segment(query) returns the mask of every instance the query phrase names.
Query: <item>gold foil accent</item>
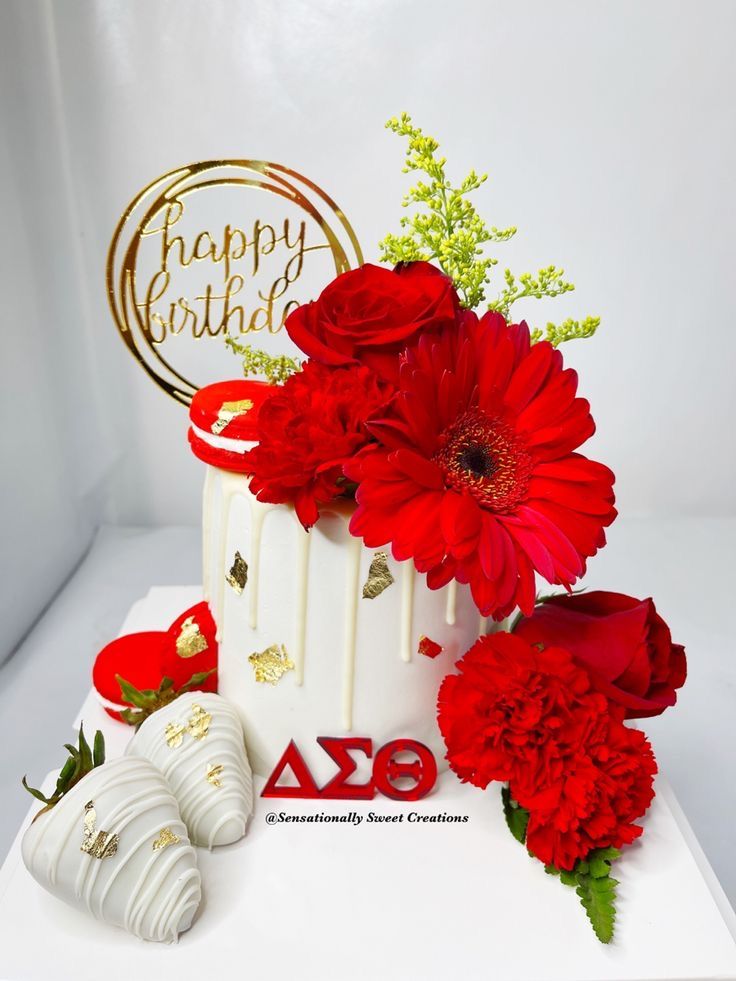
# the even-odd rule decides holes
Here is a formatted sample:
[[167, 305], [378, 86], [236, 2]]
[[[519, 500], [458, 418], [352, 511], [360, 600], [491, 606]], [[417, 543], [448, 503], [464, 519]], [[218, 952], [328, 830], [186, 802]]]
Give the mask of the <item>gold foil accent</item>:
[[164, 827], [159, 834], [158, 838], [154, 840], [152, 847], [154, 851], [163, 850], [170, 845], [175, 844], [180, 842], [180, 837], [171, 831], [170, 827]]
[[222, 787], [221, 776], [224, 768], [222, 764], [209, 764], [207, 768], [206, 777], [207, 781], [216, 788]]
[[203, 740], [208, 734], [212, 716], [208, 713], [199, 705], [193, 703], [192, 708], [193, 713], [188, 722], [187, 727], [188, 731], [193, 738], [199, 741]]
[[294, 669], [294, 664], [288, 656], [285, 646], [275, 644], [260, 652], [253, 652], [248, 659], [254, 669], [256, 682], [276, 684], [286, 672]]
[[211, 432], [215, 435], [219, 435], [233, 419], [239, 416], [247, 414], [253, 407], [254, 403], [249, 399], [233, 401], [223, 403], [220, 409], [216, 420], [211, 427]]
[[183, 623], [176, 641], [176, 651], [178, 656], [185, 659], [190, 658], [207, 649], [208, 645], [206, 640], [193, 616], [189, 616]]
[[186, 731], [185, 727], [174, 724], [176, 723], [169, 722], [165, 728], [164, 733], [167, 744], [172, 749], [177, 748], [182, 744], [184, 735]]
[[375, 553], [370, 565], [367, 579], [363, 587], [362, 596], [367, 599], [372, 599], [377, 597], [387, 588], [394, 583], [394, 579], [388, 567], [387, 561], [388, 557], [386, 552], [381, 551]]
[[242, 594], [246, 585], [248, 576], [248, 566], [246, 562], [239, 551], [236, 550], [232, 567], [226, 577], [226, 581], [238, 594]]
[[104, 831], [96, 832], [96, 812], [93, 800], [89, 801], [85, 806], [83, 838], [80, 848], [82, 852], [100, 860], [115, 855], [119, 844], [119, 835]]

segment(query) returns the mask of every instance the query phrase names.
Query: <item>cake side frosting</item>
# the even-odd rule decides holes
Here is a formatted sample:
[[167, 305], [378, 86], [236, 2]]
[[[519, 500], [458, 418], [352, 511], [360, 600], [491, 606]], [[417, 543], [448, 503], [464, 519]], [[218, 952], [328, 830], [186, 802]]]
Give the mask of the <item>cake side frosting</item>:
[[[442, 590], [432, 592], [410, 562], [397, 562], [386, 552], [367, 548], [349, 533], [350, 502], [337, 502], [323, 512], [318, 523], [307, 534], [290, 506], [262, 504], [249, 492], [248, 477], [208, 466], [203, 497], [203, 586], [219, 631], [219, 691], [237, 706], [245, 729], [249, 754], [256, 772], [269, 775], [291, 739], [295, 741], [317, 778], [330, 776], [334, 766], [316, 745], [316, 737], [354, 734], [371, 738], [376, 748], [394, 738], [412, 738], [428, 744], [440, 762], [445, 751], [434, 719], [438, 684], [454, 662], [486, 628], [466, 587], [453, 582]], [[443, 647], [434, 660], [417, 653], [422, 636]], [[394, 581], [376, 594], [376, 569]], [[239, 552], [242, 584], [232, 575]]]

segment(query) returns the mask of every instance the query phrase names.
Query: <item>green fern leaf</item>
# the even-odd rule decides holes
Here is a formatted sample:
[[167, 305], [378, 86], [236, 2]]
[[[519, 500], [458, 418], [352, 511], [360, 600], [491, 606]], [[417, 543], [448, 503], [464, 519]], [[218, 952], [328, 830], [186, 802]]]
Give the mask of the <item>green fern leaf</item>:
[[505, 818], [508, 827], [511, 833], [516, 840], [523, 844], [526, 838], [526, 832], [529, 819], [529, 812], [518, 804], [511, 796], [509, 788], [504, 786], [501, 792]]
[[615, 905], [617, 880], [612, 878], [609, 873], [595, 877], [591, 873], [585, 874], [579, 873], [577, 877], [578, 885], [576, 892], [587, 915], [598, 939], [603, 943], [608, 944], [613, 937], [616, 912]]

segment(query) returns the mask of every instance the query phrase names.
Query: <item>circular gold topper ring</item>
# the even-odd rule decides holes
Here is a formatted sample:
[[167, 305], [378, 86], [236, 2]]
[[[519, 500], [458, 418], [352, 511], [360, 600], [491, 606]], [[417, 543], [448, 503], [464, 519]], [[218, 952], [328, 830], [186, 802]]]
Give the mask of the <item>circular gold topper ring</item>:
[[[317, 247], [330, 250], [336, 275], [363, 263], [363, 256], [354, 231], [342, 211], [331, 198], [314, 183], [290, 169], [274, 163], [250, 160], [215, 160], [195, 163], [173, 170], [152, 182], [134, 198], [125, 210], [115, 230], [108, 253], [106, 268], [106, 288], [111, 311], [118, 330], [128, 349], [151, 378], [174, 399], [188, 406], [199, 386], [182, 375], [161, 353], [161, 339], [153, 336], [150, 323], [142, 314], [142, 304], [137, 289], [137, 268], [141, 241], [147, 235], [161, 231], [161, 225], [152, 228], [161, 216], [176, 212], [176, 219], [183, 213], [185, 200], [191, 195], [226, 187], [260, 190], [297, 206], [319, 230], [323, 240]], [[208, 232], [202, 233], [210, 242], [215, 242]]]

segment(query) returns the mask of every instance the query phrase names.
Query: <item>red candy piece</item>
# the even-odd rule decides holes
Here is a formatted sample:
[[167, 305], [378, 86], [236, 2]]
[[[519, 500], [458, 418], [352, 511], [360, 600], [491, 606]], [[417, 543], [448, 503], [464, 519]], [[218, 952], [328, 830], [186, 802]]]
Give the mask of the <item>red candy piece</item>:
[[419, 640], [418, 649], [418, 653], [430, 658], [436, 658], [443, 650], [442, 646], [422, 634]]
[[[138, 689], [157, 689], [163, 676], [164, 649], [168, 636], [162, 630], [129, 634], [114, 640], [103, 648], [98, 654], [93, 668], [92, 677], [95, 690], [102, 699], [118, 705], [123, 704], [120, 687], [115, 675], [119, 675]], [[122, 720], [119, 712], [105, 705], [105, 710], [113, 719]]]

